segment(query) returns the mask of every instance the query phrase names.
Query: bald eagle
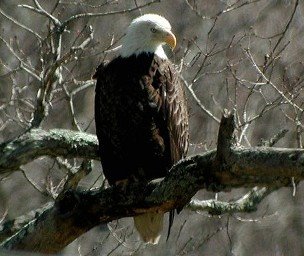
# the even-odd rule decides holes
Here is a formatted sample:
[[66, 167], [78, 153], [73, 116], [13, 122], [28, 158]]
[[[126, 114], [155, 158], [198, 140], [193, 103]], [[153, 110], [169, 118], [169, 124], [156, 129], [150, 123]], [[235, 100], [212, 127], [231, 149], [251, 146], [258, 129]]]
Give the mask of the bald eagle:
[[[139, 181], [145, 183], [157, 178], [166, 176], [172, 165], [185, 156], [188, 148], [188, 117], [184, 93], [179, 75], [174, 66], [168, 59], [162, 46], [167, 43], [173, 50], [176, 44], [176, 38], [172, 32], [170, 23], [164, 17], [154, 14], [147, 14], [134, 19], [129, 26], [119, 51], [119, 55], [107, 64], [101, 64], [93, 77], [97, 79], [95, 101], [95, 116], [96, 130], [100, 147], [100, 156], [104, 174], [110, 185], [116, 185], [123, 181]], [[164, 213], [153, 212], [134, 217], [134, 224], [142, 239], [148, 243], [158, 243], [162, 227]]]

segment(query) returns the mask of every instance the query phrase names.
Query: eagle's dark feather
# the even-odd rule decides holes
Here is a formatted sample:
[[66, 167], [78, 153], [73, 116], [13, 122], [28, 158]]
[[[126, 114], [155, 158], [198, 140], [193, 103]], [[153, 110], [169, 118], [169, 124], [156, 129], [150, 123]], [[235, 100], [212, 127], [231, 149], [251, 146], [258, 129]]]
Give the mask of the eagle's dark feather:
[[155, 178], [164, 177], [171, 167], [175, 163], [186, 155], [188, 147], [188, 117], [184, 93], [180, 78], [171, 62], [160, 58], [153, 54], [143, 53], [137, 56], [133, 55], [127, 58], [117, 57], [108, 64], [99, 66], [94, 76], [97, 80], [95, 104], [95, 112], [96, 130], [100, 146], [100, 155], [104, 173], [110, 184], [115, 184], [116, 181], [135, 178], [139, 180], [148, 181]]
[[[95, 102], [95, 113], [96, 131], [100, 146], [100, 155], [104, 174], [111, 186], [121, 180], [140, 180], [146, 182], [156, 178], [164, 177], [168, 172], [171, 166], [187, 154], [189, 137], [188, 128], [188, 116], [184, 92], [179, 75], [170, 61], [160, 58], [152, 53], [143, 53], [137, 56], [133, 55], [127, 58], [117, 57], [108, 64], [99, 66], [93, 78], [97, 79]], [[134, 219], [135, 225], [145, 242], [157, 243], [162, 226], [163, 214], [155, 213]], [[170, 211], [168, 238], [174, 215], [174, 211]]]

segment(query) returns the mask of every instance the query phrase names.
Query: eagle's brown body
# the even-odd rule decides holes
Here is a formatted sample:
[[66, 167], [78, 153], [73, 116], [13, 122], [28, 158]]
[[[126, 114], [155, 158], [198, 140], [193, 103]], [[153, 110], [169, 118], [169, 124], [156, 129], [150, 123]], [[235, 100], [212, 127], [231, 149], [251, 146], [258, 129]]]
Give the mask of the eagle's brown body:
[[135, 55], [128, 58], [118, 57], [105, 66], [98, 68], [95, 76], [97, 80], [95, 104], [95, 110], [96, 130], [100, 145], [101, 160], [105, 176], [111, 185], [120, 180], [134, 178], [147, 181], [155, 178], [164, 177], [173, 164], [185, 156], [188, 146], [188, 118], [184, 93], [179, 77], [171, 63], [152, 54], [144, 53], [136, 57]]
[[162, 59], [152, 53], [142, 53], [137, 56], [133, 55], [127, 58], [117, 57], [105, 66], [99, 66], [94, 77], [97, 81], [95, 103], [95, 112], [96, 130], [100, 146], [100, 155], [104, 174], [111, 185], [123, 179], [149, 181], [156, 178], [163, 177], [167, 174], [172, 165], [185, 156], [188, 148], [188, 117], [184, 93], [179, 76], [170, 61]]

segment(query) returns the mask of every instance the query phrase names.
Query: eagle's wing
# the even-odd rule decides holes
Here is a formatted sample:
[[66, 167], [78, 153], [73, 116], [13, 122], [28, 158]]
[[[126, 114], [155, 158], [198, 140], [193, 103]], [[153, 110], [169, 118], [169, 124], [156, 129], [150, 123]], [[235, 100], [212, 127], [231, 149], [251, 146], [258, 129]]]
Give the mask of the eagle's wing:
[[159, 134], [164, 140], [164, 146], [169, 158], [170, 167], [175, 163], [187, 155], [189, 137], [188, 124], [188, 114], [186, 104], [186, 100], [181, 80], [178, 73], [171, 62], [160, 58], [154, 55], [151, 65], [149, 75], [144, 76], [141, 80], [147, 92], [151, 107], [157, 111], [155, 113], [156, 127], [158, 131], [154, 133]]
[[170, 140], [170, 145], [171, 157], [172, 163], [175, 163], [181, 159], [186, 156], [188, 149], [189, 144], [188, 117], [188, 113], [186, 103], [186, 99], [181, 80], [179, 74], [172, 65], [168, 65], [168, 69], [165, 70], [166, 82], [166, 90], [163, 96], [166, 110], [166, 119], [168, 127]]
[[[164, 116], [167, 123], [168, 130], [169, 134], [170, 148], [171, 163], [174, 164], [186, 156], [188, 150], [189, 144], [189, 132], [188, 113], [187, 109], [185, 93], [183, 89], [183, 85], [179, 74], [173, 65], [170, 63], [165, 65], [163, 69], [161, 67], [162, 72], [166, 79], [163, 87], [162, 94], [162, 99]], [[173, 223], [174, 217], [174, 210], [171, 210], [169, 214], [169, 224], [167, 236], [167, 240], [168, 240]]]

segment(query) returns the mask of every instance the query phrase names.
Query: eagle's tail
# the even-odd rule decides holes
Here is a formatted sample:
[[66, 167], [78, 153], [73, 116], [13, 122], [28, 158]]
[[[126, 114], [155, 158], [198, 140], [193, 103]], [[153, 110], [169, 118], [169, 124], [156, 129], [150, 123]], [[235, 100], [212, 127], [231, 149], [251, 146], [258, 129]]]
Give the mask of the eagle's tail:
[[134, 224], [137, 230], [144, 242], [152, 244], [157, 244], [159, 241], [163, 227], [163, 223], [164, 213], [147, 213], [134, 217]]

